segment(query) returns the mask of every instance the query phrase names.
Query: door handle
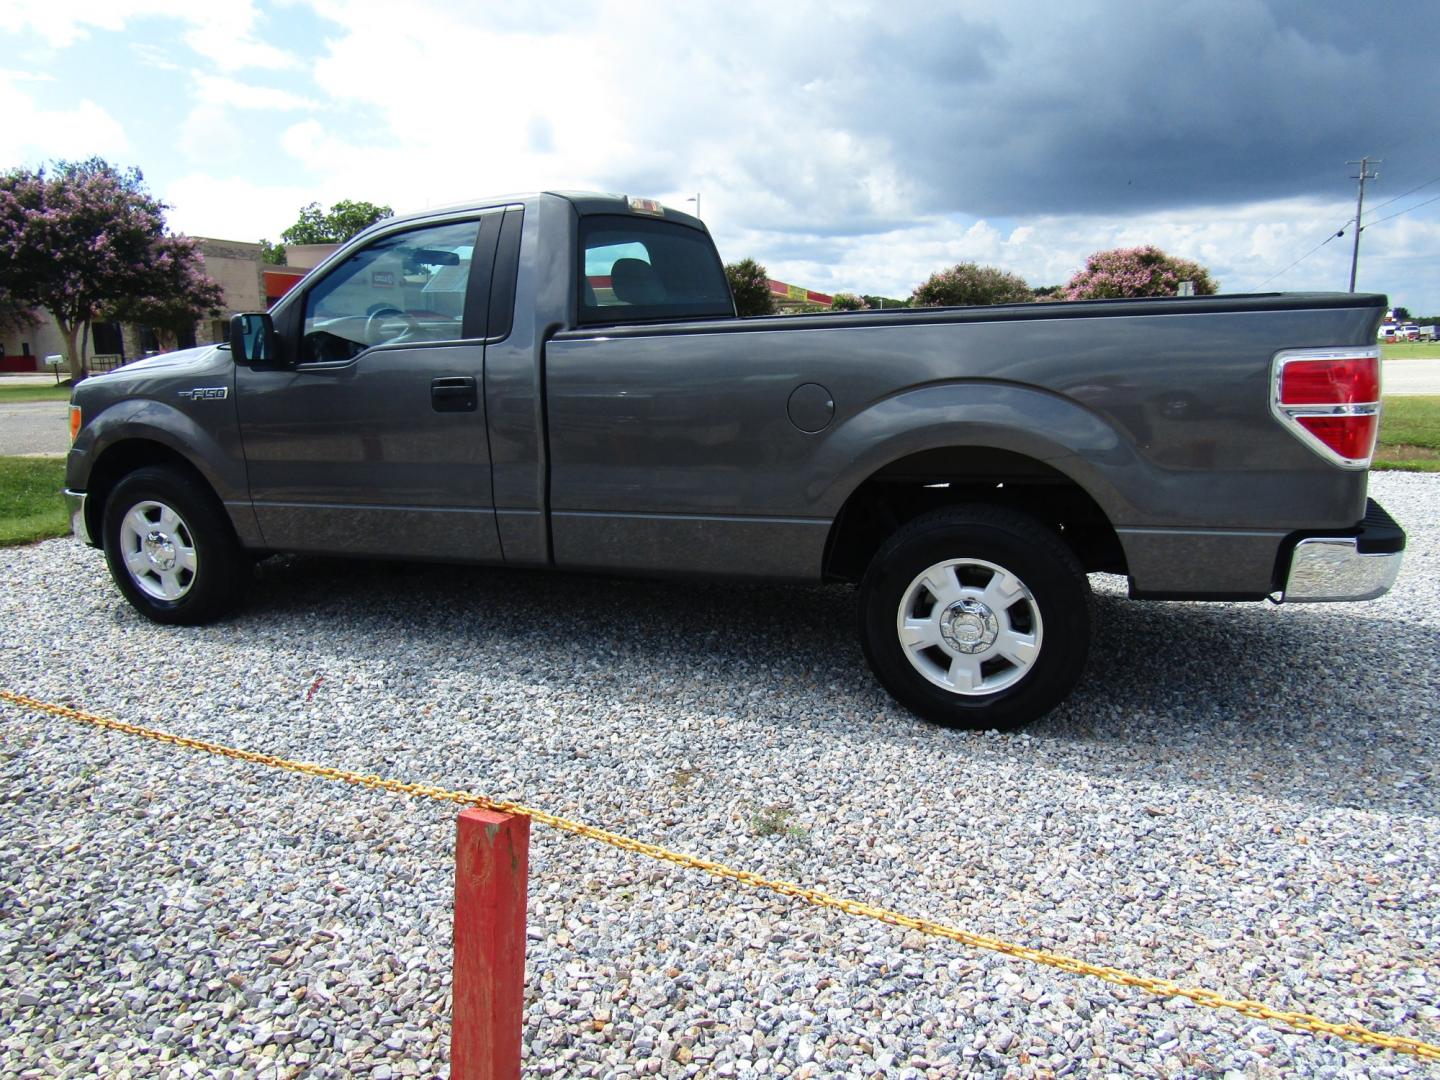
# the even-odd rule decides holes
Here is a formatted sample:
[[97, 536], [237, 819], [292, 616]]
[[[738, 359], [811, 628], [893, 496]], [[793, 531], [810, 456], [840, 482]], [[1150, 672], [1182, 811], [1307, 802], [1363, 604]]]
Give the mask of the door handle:
[[432, 409], [437, 412], [467, 412], [476, 411], [478, 405], [477, 386], [475, 377], [445, 377], [433, 379], [431, 385]]

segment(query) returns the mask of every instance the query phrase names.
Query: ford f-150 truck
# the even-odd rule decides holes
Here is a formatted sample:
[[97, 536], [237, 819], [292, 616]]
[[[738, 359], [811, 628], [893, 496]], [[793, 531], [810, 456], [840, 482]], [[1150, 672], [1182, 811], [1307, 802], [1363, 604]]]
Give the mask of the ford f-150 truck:
[[872, 671], [900, 702], [935, 722], [976, 727], [1010, 727], [1048, 712], [1081, 677], [1091, 632], [1088, 572], [1124, 574], [1135, 599], [1358, 601], [1384, 594], [1398, 573], [1405, 535], [1366, 494], [1381, 405], [1376, 331], [1387, 304], [1378, 294], [1265, 294], [738, 318], [721, 261], [702, 222], [647, 199], [545, 192], [388, 219], [352, 239], [267, 313], [235, 315], [229, 343], [152, 358], [79, 383], [73, 395], [67, 489], [76, 535], [103, 549], [118, 590], [150, 620], [191, 624], [219, 618], [239, 600], [257, 554], [295, 552], [641, 574], [857, 584], [859, 636]]

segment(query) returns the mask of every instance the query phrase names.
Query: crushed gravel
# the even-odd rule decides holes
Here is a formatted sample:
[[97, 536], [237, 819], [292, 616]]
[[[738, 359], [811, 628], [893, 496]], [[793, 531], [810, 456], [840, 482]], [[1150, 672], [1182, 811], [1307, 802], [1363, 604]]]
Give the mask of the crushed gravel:
[[[1052, 717], [1015, 736], [945, 731], [914, 720], [874, 685], [853, 636], [853, 596], [844, 589], [766, 589], [286, 558], [264, 563], [244, 613], [208, 629], [162, 629], [134, 615], [108, 581], [101, 556], [67, 539], [0, 551], [0, 686], [139, 723], [292, 757], [513, 798], [684, 850], [1043, 948], [1440, 1043], [1440, 595], [1440, 476], [1375, 475], [1371, 489], [1410, 533], [1405, 571], [1393, 594], [1369, 605], [1132, 604], [1099, 579], [1098, 638], [1084, 687]], [[447, 1069], [453, 809], [208, 758], [0, 705], [0, 1074], [7, 1076], [444, 1076]], [[803, 906], [539, 828], [533, 833], [524, 1054], [528, 1076], [1421, 1076], [1425, 1062], [1173, 1002]]]

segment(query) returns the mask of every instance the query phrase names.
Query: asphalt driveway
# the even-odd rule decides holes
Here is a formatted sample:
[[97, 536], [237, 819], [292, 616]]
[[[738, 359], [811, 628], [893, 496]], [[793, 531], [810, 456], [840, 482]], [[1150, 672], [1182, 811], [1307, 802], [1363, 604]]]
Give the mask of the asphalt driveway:
[[35, 455], [62, 456], [68, 451], [70, 443], [67, 420], [67, 403], [60, 401], [41, 401], [37, 402], [0, 403], [0, 456]]

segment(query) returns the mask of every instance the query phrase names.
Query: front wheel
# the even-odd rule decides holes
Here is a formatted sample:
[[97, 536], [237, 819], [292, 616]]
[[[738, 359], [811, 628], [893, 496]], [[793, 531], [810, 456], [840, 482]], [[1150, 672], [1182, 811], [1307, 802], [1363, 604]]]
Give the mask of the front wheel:
[[927, 720], [950, 726], [984, 729], [1011, 729], [1042, 716], [1065, 698], [1079, 679], [1088, 652], [1091, 628], [1089, 582], [1073, 552], [1058, 536], [1028, 515], [1000, 507], [973, 505], [933, 511], [910, 522], [887, 541], [873, 559], [860, 588], [860, 634], [866, 658], [881, 683], [900, 702]]
[[120, 480], [106, 501], [103, 524], [103, 544], [110, 573], [125, 598], [146, 617], [160, 623], [194, 625], [212, 621], [228, 612], [236, 603], [250, 569], [227, 518], [210, 492], [196, 479], [177, 469], [160, 466], [141, 468]]

